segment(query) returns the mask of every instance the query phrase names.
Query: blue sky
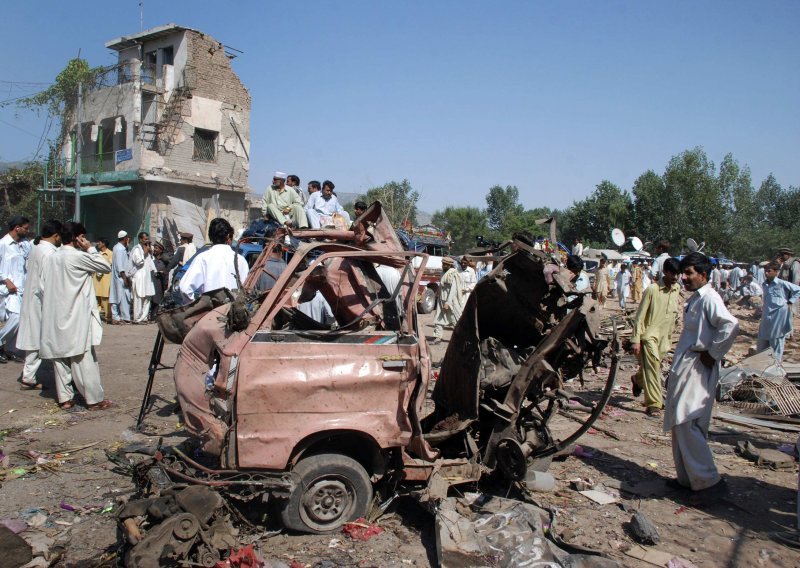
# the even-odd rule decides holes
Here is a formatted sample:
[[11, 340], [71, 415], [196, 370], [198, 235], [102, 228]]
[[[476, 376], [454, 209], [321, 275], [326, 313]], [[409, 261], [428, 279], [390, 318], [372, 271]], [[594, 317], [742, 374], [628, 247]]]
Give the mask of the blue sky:
[[[671, 156], [700, 145], [717, 164], [727, 152], [751, 169], [756, 186], [771, 172], [783, 186], [800, 186], [800, 161], [797, 150], [800, 131], [800, 45], [797, 41], [800, 1], [613, 2], [455, 1], [229, 2], [144, 0], [144, 28], [172, 22], [200, 30], [245, 53], [232, 63], [252, 95], [250, 185], [260, 194], [276, 168], [298, 174], [303, 181], [331, 178], [340, 191], [358, 192], [387, 181], [407, 178], [422, 195], [421, 209], [432, 212], [450, 205], [485, 206], [485, 194], [493, 184], [518, 186], [525, 207], [565, 207], [587, 195], [605, 178], [627, 189], [648, 168], [661, 173]], [[78, 51], [94, 65], [114, 63], [104, 44], [107, 40], [139, 30], [139, 0], [65, 2], [45, 1], [7, 3], [0, 28], [6, 53], [0, 62], [0, 100], [31, 93], [40, 86], [8, 82], [49, 82]], [[38, 148], [45, 121], [28, 111], [0, 109], [0, 161], [30, 159]]]

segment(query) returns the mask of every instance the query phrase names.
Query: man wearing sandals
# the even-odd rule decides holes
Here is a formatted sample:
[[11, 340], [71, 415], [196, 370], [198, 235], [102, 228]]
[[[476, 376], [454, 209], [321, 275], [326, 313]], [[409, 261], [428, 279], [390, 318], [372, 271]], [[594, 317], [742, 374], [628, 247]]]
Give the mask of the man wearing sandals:
[[109, 273], [112, 267], [85, 237], [86, 229], [79, 223], [67, 222], [61, 230], [62, 247], [45, 260], [41, 278], [42, 310], [41, 337], [39, 351], [41, 359], [53, 359], [59, 405], [64, 409], [72, 408], [74, 392], [69, 373], [71, 369], [71, 378], [90, 410], [104, 410], [115, 405], [111, 401], [105, 400], [94, 346], [100, 343], [102, 336], [102, 326], [91, 281], [96, 273]]
[[694, 292], [684, 307], [684, 328], [676, 346], [668, 382], [663, 430], [671, 433], [673, 454], [677, 478], [667, 484], [690, 491], [690, 503], [698, 505], [723, 498], [727, 493], [726, 481], [720, 477], [707, 442], [707, 437], [722, 359], [733, 344], [739, 330], [738, 320], [729, 312], [709, 281], [712, 266], [709, 258], [699, 252], [693, 252], [683, 258], [679, 264], [686, 290]]

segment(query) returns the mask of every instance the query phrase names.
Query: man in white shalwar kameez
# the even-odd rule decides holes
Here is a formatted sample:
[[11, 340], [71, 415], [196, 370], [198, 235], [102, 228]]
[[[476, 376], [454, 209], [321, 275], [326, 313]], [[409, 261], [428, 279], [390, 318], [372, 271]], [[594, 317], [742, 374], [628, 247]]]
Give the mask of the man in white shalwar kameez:
[[60, 232], [62, 228], [62, 222], [52, 219], [44, 223], [41, 230], [41, 239], [33, 248], [28, 258], [27, 267], [26, 292], [23, 298], [21, 317], [16, 344], [17, 348], [26, 352], [25, 361], [21, 378], [21, 390], [31, 390], [41, 388], [41, 384], [37, 384], [36, 375], [41, 363], [39, 352], [42, 312], [41, 276], [46, 258], [55, 253], [61, 242]]
[[249, 269], [247, 262], [242, 255], [236, 253], [230, 246], [234, 232], [232, 226], [224, 218], [214, 218], [209, 225], [208, 237], [213, 246], [209, 249], [199, 254], [192, 262], [179, 283], [179, 289], [185, 300], [191, 301], [204, 293], [223, 288], [234, 290], [238, 288], [234, 258], [237, 262], [239, 282], [243, 283], [248, 275]]
[[797, 304], [800, 299], [800, 287], [777, 277], [781, 266], [776, 262], [770, 262], [765, 267], [765, 281], [763, 287], [763, 310], [758, 335], [757, 347], [759, 351], [772, 347], [775, 361], [782, 362], [786, 337], [792, 330], [792, 306]]
[[149, 234], [141, 231], [138, 236], [138, 243], [131, 251], [129, 258], [128, 276], [131, 280], [131, 293], [133, 300], [133, 323], [146, 323], [149, 316], [152, 296], [156, 293], [151, 274], [156, 271], [151, 252]]
[[439, 291], [439, 297], [434, 322], [434, 337], [433, 344], [441, 343], [444, 325], [454, 326], [460, 318], [464, 307], [463, 300], [462, 279], [456, 270], [454, 260], [446, 256], [442, 261], [442, 267], [445, 272], [440, 280]]
[[94, 347], [100, 344], [102, 337], [102, 326], [92, 283], [95, 273], [109, 273], [112, 267], [85, 237], [86, 229], [81, 224], [70, 222], [65, 224], [61, 232], [62, 247], [45, 259], [41, 282], [42, 306], [42, 320], [39, 353], [41, 358], [53, 360], [59, 405], [64, 409], [72, 408], [74, 392], [70, 379], [84, 398], [89, 410], [104, 410], [113, 406], [112, 402], [105, 399]]
[[130, 323], [130, 303], [131, 299], [130, 282], [127, 273], [129, 262], [129, 257], [127, 248], [130, 238], [125, 230], [120, 230], [118, 234], [118, 243], [112, 248], [112, 265], [109, 301], [112, 311], [112, 324]]
[[349, 214], [340, 204], [337, 197], [332, 193], [335, 187], [332, 181], [327, 180], [323, 182], [321, 191], [310, 195], [305, 207], [305, 210], [310, 227], [314, 229], [320, 229], [324, 223], [325, 225], [332, 224], [333, 215], [338, 214], [345, 219], [347, 228], [351, 225]]
[[15, 346], [26, 282], [27, 271], [26, 266], [28, 250], [23, 244], [29, 229], [29, 220], [21, 216], [15, 216], [8, 222], [8, 232], [0, 240], [0, 296], [5, 306], [5, 322], [0, 332], [0, 363], [6, 363], [9, 358], [20, 363], [23, 359], [10, 349]]
[[724, 495], [726, 487], [717, 470], [707, 440], [721, 361], [732, 345], [738, 333], [738, 320], [730, 314], [719, 295], [708, 282], [711, 265], [707, 256], [695, 251], [682, 259], [680, 266], [686, 289], [694, 292], [684, 307], [684, 328], [677, 344], [668, 381], [663, 432], [670, 432], [678, 485], [693, 492], [692, 498], [698, 500], [718, 498]]

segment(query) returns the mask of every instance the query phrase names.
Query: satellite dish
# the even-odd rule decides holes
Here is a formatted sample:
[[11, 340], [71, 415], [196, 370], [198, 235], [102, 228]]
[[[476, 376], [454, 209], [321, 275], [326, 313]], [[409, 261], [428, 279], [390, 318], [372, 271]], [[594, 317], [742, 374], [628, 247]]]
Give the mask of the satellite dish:
[[635, 236], [630, 238], [631, 242], [631, 243], [635, 251], [639, 252], [640, 251], [644, 248], [644, 244], [642, 243], [641, 239]]
[[625, 243], [626, 239], [623, 231], [617, 228], [613, 228], [611, 232], [611, 237], [614, 244], [620, 247]]
[[705, 246], [705, 241], [699, 245], [695, 240], [691, 238], [686, 238], [686, 245], [690, 252], [698, 252], [702, 251]]

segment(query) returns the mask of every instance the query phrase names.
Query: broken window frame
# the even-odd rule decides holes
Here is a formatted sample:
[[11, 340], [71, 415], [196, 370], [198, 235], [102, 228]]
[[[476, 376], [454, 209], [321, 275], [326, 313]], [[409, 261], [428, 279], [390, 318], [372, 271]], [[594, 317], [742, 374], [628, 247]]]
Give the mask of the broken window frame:
[[217, 143], [219, 132], [195, 127], [193, 137], [194, 142], [192, 159], [199, 162], [216, 163], [217, 159]]
[[[328, 260], [337, 258], [359, 260], [393, 266], [385, 260], [392, 259], [405, 259], [403, 266], [408, 266], [409, 276], [404, 275], [406, 269], [395, 266], [401, 273], [401, 285], [408, 285], [403, 303], [403, 314], [399, 314], [400, 323], [398, 330], [387, 330], [388, 333], [407, 333], [418, 335], [418, 331], [415, 326], [417, 319], [405, 317], [415, 309], [416, 292], [429, 256], [423, 253], [404, 251], [391, 252], [354, 250], [348, 247], [338, 250], [322, 250], [320, 255], [312, 260], [308, 258], [315, 247], [296, 251], [294, 256], [287, 269], [264, 298], [257, 314], [253, 319], [260, 320], [257, 330], [271, 330], [282, 309], [286, 308], [295, 292], [302, 289], [304, 283], [317, 267]], [[352, 332], [353, 330], [338, 329], [315, 331], [317, 333], [333, 335]], [[415, 256], [422, 259], [418, 268], [413, 268], [412, 263]], [[304, 269], [300, 268], [302, 262], [308, 260], [308, 266]]]

